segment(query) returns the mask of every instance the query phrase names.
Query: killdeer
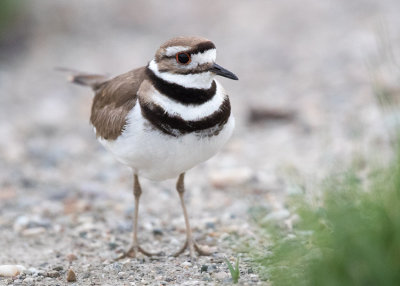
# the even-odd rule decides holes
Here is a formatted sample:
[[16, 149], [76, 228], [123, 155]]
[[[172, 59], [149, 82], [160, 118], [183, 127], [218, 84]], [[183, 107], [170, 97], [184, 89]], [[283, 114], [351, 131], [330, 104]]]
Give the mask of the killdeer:
[[230, 137], [234, 128], [234, 121], [228, 96], [220, 83], [215, 80], [216, 75], [236, 80], [238, 79], [236, 75], [216, 64], [216, 47], [210, 40], [200, 37], [176, 37], [165, 42], [157, 51], [154, 57], [147, 66], [138, 68], [110, 79], [102, 75], [77, 73], [71, 75], [71, 82], [91, 87], [95, 92], [90, 119], [99, 142], [115, 156], [117, 160], [132, 168], [134, 181], [133, 190], [135, 201], [133, 228], [133, 240], [131, 246], [121, 257], [134, 257], [139, 253], [150, 256], [155, 254], [146, 251], [140, 247], [137, 236], [139, 201], [142, 192], [138, 177], [143, 177], [153, 180], [162, 180], [178, 177], [176, 186], [180, 199], [186, 226], [186, 241], [182, 248], [173, 255], [178, 256], [188, 248], [192, 258], [196, 250], [199, 255], [208, 255], [193, 239], [188, 215], [184, 200], [184, 180], [185, 172], [200, 163], [205, 161], [217, 153]]

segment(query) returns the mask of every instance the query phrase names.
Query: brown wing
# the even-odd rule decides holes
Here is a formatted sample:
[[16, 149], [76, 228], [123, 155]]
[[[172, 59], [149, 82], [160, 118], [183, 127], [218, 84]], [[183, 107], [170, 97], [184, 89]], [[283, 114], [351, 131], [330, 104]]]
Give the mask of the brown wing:
[[96, 136], [109, 140], [114, 140], [122, 133], [126, 123], [126, 118], [130, 110], [135, 106], [137, 99], [137, 92], [145, 77], [145, 67], [141, 67], [116, 77], [101, 84], [96, 91], [96, 94], [93, 101], [90, 120], [96, 129]]

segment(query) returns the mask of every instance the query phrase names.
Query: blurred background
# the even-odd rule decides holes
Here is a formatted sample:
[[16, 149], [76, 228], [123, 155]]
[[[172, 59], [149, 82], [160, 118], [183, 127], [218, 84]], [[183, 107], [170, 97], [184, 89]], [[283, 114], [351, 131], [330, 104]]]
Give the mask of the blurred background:
[[[372, 151], [378, 161], [389, 156], [390, 135], [396, 112], [384, 106], [387, 101], [397, 102], [400, 95], [398, 63], [396, 57], [400, 42], [400, 4], [398, 0], [302, 1], [177, 1], [124, 1], [90, 0], [86, 1], [16, 0], [2, 0], [0, 4], [0, 232], [0, 263], [22, 263], [38, 268], [48, 267], [83, 246], [85, 262], [98, 259], [94, 253], [103, 248], [103, 262], [115, 248], [127, 246], [130, 236], [133, 203], [130, 170], [118, 163], [97, 143], [89, 122], [92, 95], [91, 90], [69, 84], [65, 74], [55, 71], [55, 67], [65, 67], [82, 71], [116, 75], [147, 64], [161, 44], [172, 37], [182, 35], [201, 35], [213, 41], [218, 49], [217, 62], [239, 76], [239, 82], [220, 79], [230, 96], [237, 124], [233, 138], [220, 154], [187, 174], [188, 199], [195, 228], [206, 243], [218, 245], [226, 238], [223, 233], [236, 232], [239, 236], [252, 235], [247, 217], [250, 209], [261, 204], [272, 212], [283, 212], [285, 194], [292, 192], [291, 182], [299, 177], [312, 181], [351, 162], [359, 154]], [[160, 183], [143, 181], [144, 193], [141, 212], [142, 238], [154, 246], [152, 230], [162, 229], [165, 233], [155, 247], [178, 247], [182, 239], [183, 220], [172, 181]], [[104, 241], [116, 244], [111, 248]], [[229, 254], [229, 247], [221, 246]]]

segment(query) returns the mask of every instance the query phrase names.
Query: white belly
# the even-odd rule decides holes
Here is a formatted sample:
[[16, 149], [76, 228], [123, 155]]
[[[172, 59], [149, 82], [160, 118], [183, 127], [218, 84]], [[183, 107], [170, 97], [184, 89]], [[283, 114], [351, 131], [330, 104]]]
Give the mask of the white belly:
[[200, 138], [197, 134], [188, 134], [178, 137], [166, 135], [152, 127], [141, 115], [140, 105], [137, 103], [128, 116], [128, 121], [125, 130], [119, 138], [115, 141], [99, 140], [119, 161], [133, 168], [138, 175], [154, 180], [162, 180], [170, 178], [174, 178], [198, 164], [207, 160], [217, 153], [230, 137], [234, 128], [234, 119], [232, 115], [219, 134], [214, 136]]

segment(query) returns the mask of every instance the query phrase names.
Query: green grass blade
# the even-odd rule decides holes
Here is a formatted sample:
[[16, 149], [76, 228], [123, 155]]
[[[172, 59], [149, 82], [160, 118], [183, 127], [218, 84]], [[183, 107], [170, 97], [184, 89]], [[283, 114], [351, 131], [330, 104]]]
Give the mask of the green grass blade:
[[239, 262], [239, 257], [237, 257], [237, 259], [235, 263], [235, 269], [233, 266], [230, 261], [226, 258], [225, 259], [227, 265], [231, 275], [233, 283], [235, 284], [238, 283], [239, 277], [240, 279]]

